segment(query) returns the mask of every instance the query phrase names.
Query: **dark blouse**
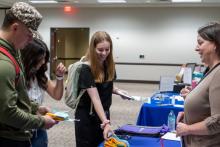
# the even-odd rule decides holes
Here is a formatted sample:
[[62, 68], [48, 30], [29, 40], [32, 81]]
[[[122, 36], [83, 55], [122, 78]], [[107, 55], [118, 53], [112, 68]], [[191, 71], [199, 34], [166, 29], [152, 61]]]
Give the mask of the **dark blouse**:
[[[85, 89], [93, 87], [96, 87], [98, 91], [102, 105], [103, 105], [104, 110], [109, 110], [110, 107], [112, 103], [112, 97], [113, 85], [113, 81], [109, 81], [101, 83], [95, 83], [95, 81], [90, 68], [89, 66], [84, 64], [82, 67], [78, 83], [79, 89], [78, 94], [81, 89]], [[89, 110], [90, 108], [91, 100], [87, 92], [85, 92], [81, 98], [79, 103], [78, 108], [84, 108]], [[106, 76], [106, 71], [105, 74]]]

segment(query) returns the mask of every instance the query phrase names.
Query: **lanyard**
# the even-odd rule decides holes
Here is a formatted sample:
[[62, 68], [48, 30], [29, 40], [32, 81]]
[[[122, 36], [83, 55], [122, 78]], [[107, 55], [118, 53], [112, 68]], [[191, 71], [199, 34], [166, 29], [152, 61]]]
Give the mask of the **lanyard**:
[[197, 85], [200, 83], [201, 83], [202, 80], [206, 78], [205, 77], [209, 75], [214, 69], [220, 65], [220, 62], [218, 63], [211, 69], [207, 72], [206, 73], [202, 79], [201, 79]]

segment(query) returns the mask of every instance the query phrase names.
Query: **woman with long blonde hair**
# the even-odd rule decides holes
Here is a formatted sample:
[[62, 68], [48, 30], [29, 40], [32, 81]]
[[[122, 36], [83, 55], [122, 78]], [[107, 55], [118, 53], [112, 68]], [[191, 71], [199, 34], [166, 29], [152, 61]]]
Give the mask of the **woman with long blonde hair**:
[[[110, 119], [110, 111], [109, 111], [112, 101], [112, 93], [117, 94], [124, 92], [117, 88], [113, 86], [113, 81], [116, 77], [115, 66], [113, 58], [113, 46], [111, 38], [108, 33], [102, 31], [98, 31], [92, 36], [89, 47], [86, 54], [85, 59], [89, 64], [83, 64], [80, 75], [78, 83], [79, 91], [82, 89], [86, 89], [86, 91], [81, 98], [75, 113], [75, 118], [81, 121], [75, 122], [75, 126], [76, 146], [79, 147], [97, 147], [102, 141], [108, 137], [108, 133], [113, 133], [111, 128]], [[93, 108], [91, 114], [90, 107], [92, 103]]]

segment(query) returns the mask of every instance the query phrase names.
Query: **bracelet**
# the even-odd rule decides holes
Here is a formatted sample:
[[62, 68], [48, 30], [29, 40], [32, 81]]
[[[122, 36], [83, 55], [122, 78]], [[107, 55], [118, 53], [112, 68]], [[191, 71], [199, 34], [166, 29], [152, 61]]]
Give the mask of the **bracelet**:
[[64, 76], [57, 76], [56, 74], [56, 79], [59, 80], [63, 80], [64, 78]]
[[110, 120], [107, 120], [103, 121], [103, 122], [100, 126], [103, 130], [107, 124], [110, 124]]

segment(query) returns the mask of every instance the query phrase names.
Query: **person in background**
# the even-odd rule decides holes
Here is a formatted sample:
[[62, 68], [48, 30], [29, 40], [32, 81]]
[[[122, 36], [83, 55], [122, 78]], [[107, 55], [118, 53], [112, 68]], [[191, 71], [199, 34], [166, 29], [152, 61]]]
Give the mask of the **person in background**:
[[[190, 92], [192, 90], [192, 86], [185, 86], [182, 90], [181, 88], [180, 95], [184, 98], [185, 100], [185, 98]], [[209, 67], [205, 66], [206, 67], [203, 73], [204, 76], [209, 70]]]
[[[56, 71], [56, 75], [57, 77], [56, 82], [54, 82], [48, 79], [46, 73], [47, 69], [47, 64], [49, 61], [49, 51], [46, 44], [38, 37], [39, 38], [35, 38], [21, 51], [22, 59], [24, 65], [25, 73], [26, 83], [28, 90], [28, 94], [30, 99], [36, 102], [40, 105], [42, 105], [44, 97], [45, 97], [45, 90], [53, 99], [58, 100], [62, 98], [64, 86], [63, 82], [63, 78], [66, 70], [64, 65], [61, 63], [57, 66]], [[48, 145], [48, 139], [46, 130], [43, 128], [34, 131], [34, 134], [31, 140], [32, 146], [33, 147], [47, 147]]]
[[220, 96], [219, 98], [220, 92], [220, 60], [220, 23], [216, 22], [213, 22], [209, 24], [198, 29], [198, 33], [196, 50], [199, 54], [202, 62], [208, 66], [209, 70], [204, 76], [197, 86], [186, 96], [184, 106], [184, 112], [179, 112], [177, 119], [177, 125], [176, 129], [177, 133], [177, 136], [182, 136], [184, 141], [184, 145], [187, 147], [220, 147], [220, 122], [219, 124], [220, 118]]
[[185, 99], [188, 94], [189, 94], [192, 89], [192, 87], [190, 86], [185, 86], [185, 87], [181, 89], [180, 93], [180, 97], [181, 96]]
[[[114, 87], [113, 82], [116, 76], [114, 60], [113, 59], [113, 46], [112, 41], [108, 33], [103, 31], [99, 31], [94, 33], [91, 39], [90, 44], [85, 57], [85, 60], [88, 61], [88, 66], [87, 64], [83, 64], [80, 74], [78, 83], [79, 91], [82, 89], [86, 89], [86, 91], [81, 98], [77, 107], [75, 114], [75, 118], [81, 120], [75, 122], [75, 127], [76, 147], [96, 147], [107, 138], [109, 133], [113, 133], [111, 128], [110, 119], [110, 112], [109, 110], [112, 103], [112, 93], [120, 95], [126, 92]], [[93, 109], [91, 114], [90, 107], [91, 105]], [[127, 98], [125, 97], [122, 96], [122, 98]]]
[[57, 122], [50, 117], [45, 115], [41, 116], [39, 115], [35, 115], [37, 111], [43, 114], [47, 112], [48, 108], [43, 106], [38, 106], [35, 102], [30, 101], [25, 84], [25, 80], [23, 70], [23, 66], [20, 60], [20, 54], [19, 50], [24, 48], [32, 39], [32, 32], [37, 31], [42, 19], [41, 15], [35, 8], [28, 4], [23, 2], [17, 2], [6, 12], [2, 26], [0, 32], [0, 46], [10, 53], [15, 60], [14, 64], [17, 63], [20, 74], [16, 74], [15, 66], [11, 60], [4, 54], [0, 52], [0, 147], [31, 147], [30, 141], [32, 134], [32, 129], [44, 128], [48, 129], [57, 123]]

